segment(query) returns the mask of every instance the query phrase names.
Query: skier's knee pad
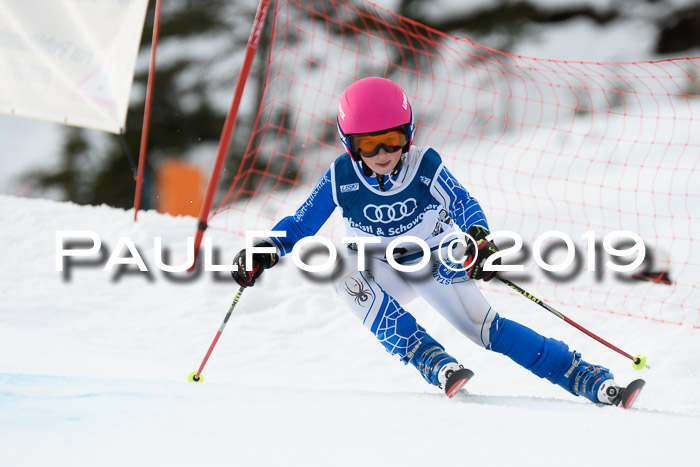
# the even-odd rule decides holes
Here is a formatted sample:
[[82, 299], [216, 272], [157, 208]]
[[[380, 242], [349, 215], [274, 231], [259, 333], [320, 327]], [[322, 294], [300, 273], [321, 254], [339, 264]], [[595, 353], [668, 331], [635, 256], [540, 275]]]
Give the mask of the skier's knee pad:
[[554, 339], [544, 337], [531, 329], [516, 322], [497, 316], [492, 323], [490, 330], [490, 340], [489, 349], [507, 356], [517, 363], [541, 378], [545, 378], [553, 383], [558, 383], [566, 371], [571, 365], [573, 354], [565, 343]]

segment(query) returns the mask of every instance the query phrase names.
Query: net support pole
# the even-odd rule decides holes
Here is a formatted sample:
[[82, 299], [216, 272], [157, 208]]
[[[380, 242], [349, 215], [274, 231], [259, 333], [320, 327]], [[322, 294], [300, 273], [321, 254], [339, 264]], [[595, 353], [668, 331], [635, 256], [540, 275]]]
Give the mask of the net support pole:
[[155, 72], [156, 52], [159, 34], [161, 10], [161, 0], [156, 0], [150, 62], [145, 102], [144, 107], [144, 116], [142, 128], [138, 169], [137, 173], [135, 177], [136, 183], [134, 203], [134, 221], [136, 221], [138, 212], [140, 208], [146, 157], [152, 100], [152, 94]]
[[234, 95], [226, 118], [220, 139], [215, 163], [207, 185], [204, 199], [201, 207], [195, 240], [195, 260], [189, 271], [194, 269], [204, 232], [207, 227], [208, 217], [219, 182], [224, 163], [229, 147], [237, 116], [238, 110], [243, 92], [262, 33], [266, 16], [269, 6], [270, 0], [260, 0], [246, 48], [243, 64], [236, 83]]

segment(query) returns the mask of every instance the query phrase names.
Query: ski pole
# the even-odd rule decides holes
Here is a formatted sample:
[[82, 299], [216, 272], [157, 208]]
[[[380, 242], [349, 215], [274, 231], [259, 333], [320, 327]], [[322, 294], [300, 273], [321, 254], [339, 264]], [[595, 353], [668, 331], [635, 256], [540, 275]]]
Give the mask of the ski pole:
[[639, 354], [634, 357], [627, 353], [583, 327], [538, 298], [523, 289], [511, 281], [498, 275], [496, 277], [501, 281], [517, 292], [539, 305], [587, 335], [611, 349], [633, 361], [633, 367], [638, 370], [651, 367], [646, 364], [646, 357]]
[[241, 286], [238, 291], [222, 323], [209, 348], [198, 370], [189, 374], [188, 379], [189, 382], [202, 382], [203, 380], [201, 376], [202, 371], [208, 360], [228, 321], [242, 294], [245, 288]]

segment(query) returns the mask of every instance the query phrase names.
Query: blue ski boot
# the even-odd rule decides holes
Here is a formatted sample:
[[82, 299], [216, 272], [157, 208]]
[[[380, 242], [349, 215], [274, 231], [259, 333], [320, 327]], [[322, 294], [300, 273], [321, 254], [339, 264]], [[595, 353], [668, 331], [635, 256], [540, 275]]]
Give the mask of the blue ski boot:
[[624, 388], [620, 387], [613, 379], [613, 376], [608, 369], [599, 365], [593, 365], [581, 360], [581, 354], [574, 351], [571, 365], [561, 378], [556, 383], [573, 394], [583, 396], [595, 403], [618, 405]]
[[426, 334], [421, 342], [419, 347], [414, 357], [410, 359], [411, 364], [417, 368], [426, 381], [441, 388], [444, 388], [447, 396], [451, 398], [464, 386], [473, 375], [473, 372], [459, 365], [454, 358], [445, 352], [444, 348], [431, 337]]

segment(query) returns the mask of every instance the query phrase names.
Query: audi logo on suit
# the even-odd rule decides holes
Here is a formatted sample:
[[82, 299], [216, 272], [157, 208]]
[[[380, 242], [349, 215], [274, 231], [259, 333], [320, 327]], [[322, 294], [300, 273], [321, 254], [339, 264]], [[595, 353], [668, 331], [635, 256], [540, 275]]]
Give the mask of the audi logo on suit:
[[400, 201], [390, 204], [379, 205], [369, 204], [365, 207], [363, 212], [365, 217], [372, 222], [378, 222], [387, 224], [391, 222], [399, 221], [413, 214], [417, 208], [417, 203], [414, 198], [410, 198], [404, 201]]

